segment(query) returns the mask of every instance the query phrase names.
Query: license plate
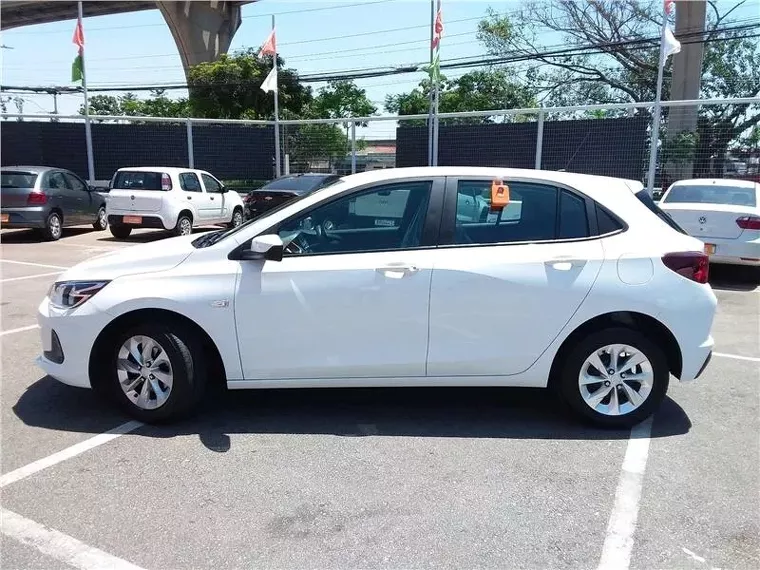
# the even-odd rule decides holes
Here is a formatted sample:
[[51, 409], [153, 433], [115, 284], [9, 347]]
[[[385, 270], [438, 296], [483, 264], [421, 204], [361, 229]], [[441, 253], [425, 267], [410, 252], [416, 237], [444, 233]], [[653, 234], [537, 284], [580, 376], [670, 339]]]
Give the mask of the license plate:
[[705, 246], [705, 253], [709, 255], [711, 255], [715, 253], [716, 246], [713, 244], [706, 243]]
[[0, 222], [8, 222], [9, 220], [9, 214], [0, 214]]
[[124, 216], [123, 219], [123, 223], [126, 224], [141, 224], [142, 222], [142, 217], [140, 216]]

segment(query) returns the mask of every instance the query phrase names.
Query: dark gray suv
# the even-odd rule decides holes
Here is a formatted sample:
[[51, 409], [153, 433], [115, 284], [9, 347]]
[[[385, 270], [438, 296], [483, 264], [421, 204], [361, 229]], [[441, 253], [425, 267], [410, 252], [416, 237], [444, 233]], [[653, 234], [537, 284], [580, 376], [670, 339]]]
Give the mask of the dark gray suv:
[[40, 230], [47, 240], [57, 240], [62, 236], [62, 227], [86, 224], [91, 224], [97, 230], [106, 230], [107, 224], [105, 197], [72, 172], [64, 169], [34, 166], [10, 166], [0, 168], [0, 225], [4, 228], [34, 228]]

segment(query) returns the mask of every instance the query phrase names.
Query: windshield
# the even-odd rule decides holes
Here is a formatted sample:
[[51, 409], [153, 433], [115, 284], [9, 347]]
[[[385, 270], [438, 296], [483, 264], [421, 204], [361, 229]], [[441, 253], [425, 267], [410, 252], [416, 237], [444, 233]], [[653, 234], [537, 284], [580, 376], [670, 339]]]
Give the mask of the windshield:
[[[300, 195], [269, 210], [261, 216], [246, 222], [235, 228], [207, 233], [203, 235], [191, 242], [194, 247], [199, 248], [209, 247], [232, 235], [246, 228], [253, 223], [257, 223], [265, 220], [274, 214], [287, 207], [289, 207], [308, 196], [312, 196], [325, 190], [328, 187], [323, 187], [311, 193]], [[334, 182], [342, 182], [341, 178]], [[332, 182], [329, 187], [335, 186]]]
[[636, 193], [636, 197], [651, 211], [664, 222], [673, 229], [683, 234], [687, 234], [687, 232], [677, 224], [673, 218], [660, 208], [653, 200], [646, 189], [644, 189]]
[[[300, 193], [304, 192], [308, 192], [318, 187], [324, 182], [329, 182], [330, 176], [305, 176], [294, 175], [290, 176], [285, 176], [272, 181], [262, 187], [260, 190], [289, 190]], [[332, 182], [338, 181], [336, 177]]]
[[755, 188], [737, 187], [722, 185], [678, 185], [672, 187], [663, 200], [664, 203], [691, 203], [714, 204], [728, 205], [757, 206]]
[[37, 177], [36, 173], [17, 171], [3, 171], [0, 174], [0, 186], [3, 188], [34, 188]]

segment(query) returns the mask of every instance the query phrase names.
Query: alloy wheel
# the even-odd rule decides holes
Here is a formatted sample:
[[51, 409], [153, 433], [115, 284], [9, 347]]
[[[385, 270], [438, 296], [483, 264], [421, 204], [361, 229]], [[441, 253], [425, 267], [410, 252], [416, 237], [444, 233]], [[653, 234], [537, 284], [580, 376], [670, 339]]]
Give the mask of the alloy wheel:
[[58, 239], [61, 235], [62, 231], [60, 218], [54, 214], [49, 217], [49, 224], [50, 234], [53, 238]]
[[158, 408], [166, 402], [170, 395], [173, 384], [173, 372], [171, 363], [163, 347], [153, 338], [143, 335], [136, 335], [127, 339], [119, 349], [116, 366], [118, 382], [123, 392], [132, 403], [139, 408], [149, 410]]
[[182, 218], [180, 221], [180, 235], [190, 235], [192, 232], [192, 225], [191, 221], [187, 218]]

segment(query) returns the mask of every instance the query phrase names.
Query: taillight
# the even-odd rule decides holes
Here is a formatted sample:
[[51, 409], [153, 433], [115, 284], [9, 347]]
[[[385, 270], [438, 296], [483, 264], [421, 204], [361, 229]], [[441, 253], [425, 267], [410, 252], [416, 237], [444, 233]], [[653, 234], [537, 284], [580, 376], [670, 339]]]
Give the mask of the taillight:
[[169, 175], [165, 173], [164, 172], [161, 176], [161, 187], [163, 191], [168, 191], [172, 189], [172, 184], [171, 179]]
[[752, 215], [746, 215], [748, 216], [743, 216], [736, 219], [736, 222], [739, 227], [743, 229], [760, 230], [760, 217]]
[[38, 191], [34, 191], [28, 195], [27, 201], [27, 205], [43, 205], [47, 203], [47, 196], [42, 192]]
[[662, 257], [662, 261], [666, 267], [684, 277], [703, 284], [708, 282], [709, 272], [709, 258], [705, 253], [699, 252], [680, 252], [676, 253], [669, 253]]
[[244, 203], [246, 203], [246, 204], [251, 202], [252, 198], [250, 195], [246, 195], [243, 199]]

